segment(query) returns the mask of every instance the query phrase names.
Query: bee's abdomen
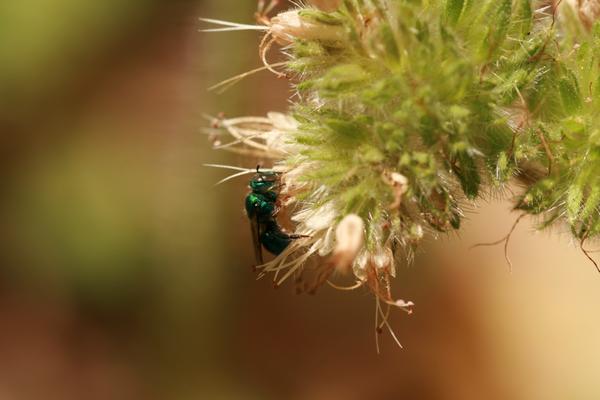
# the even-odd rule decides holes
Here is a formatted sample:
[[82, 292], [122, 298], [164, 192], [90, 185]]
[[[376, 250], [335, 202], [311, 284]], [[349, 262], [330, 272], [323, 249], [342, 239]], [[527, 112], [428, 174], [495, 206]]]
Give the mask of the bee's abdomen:
[[260, 240], [263, 246], [271, 253], [275, 255], [278, 255], [282, 253], [292, 241], [293, 237], [281, 230], [281, 229], [275, 221], [270, 221], [266, 224], [264, 232], [261, 235]]

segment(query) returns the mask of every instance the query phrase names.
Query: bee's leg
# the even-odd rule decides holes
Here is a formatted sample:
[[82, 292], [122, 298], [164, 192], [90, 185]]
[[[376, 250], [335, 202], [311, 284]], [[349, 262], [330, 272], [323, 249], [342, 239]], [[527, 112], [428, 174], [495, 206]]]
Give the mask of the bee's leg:
[[286, 196], [278, 196], [275, 202], [275, 204], [277, 208], [278, 209], [282, 208], [285, 203], [292, 197], [288, 195], [284, 195]]
[[287, 234], [288, 238], [291, 239], [295, 239], [293, 240], [304, 238], [308, 238], [312, 237], [310, 235], [292, 234]]

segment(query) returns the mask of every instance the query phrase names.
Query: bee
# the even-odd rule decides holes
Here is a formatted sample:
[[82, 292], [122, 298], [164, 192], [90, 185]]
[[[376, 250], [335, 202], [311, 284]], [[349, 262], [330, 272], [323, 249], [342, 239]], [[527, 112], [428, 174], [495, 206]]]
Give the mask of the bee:
[[250, 180], [248, 185], [251, 191], [245, 198], [245, 209], [251, 225], [251, 230], [256, 260], [259, 265], [264, 263], [262, 252], [263, 247], [269, 252], [274, 255], [279, 255], [287, 248], [292, 241], [304, 237], [303, 235], [287, 234], [279, 225], [277, 221], [277, 215], [279, 211], [278, 200], [281, 188], [279, 173], [271, 170], [262, 170], [257, 166], [255, 176]]

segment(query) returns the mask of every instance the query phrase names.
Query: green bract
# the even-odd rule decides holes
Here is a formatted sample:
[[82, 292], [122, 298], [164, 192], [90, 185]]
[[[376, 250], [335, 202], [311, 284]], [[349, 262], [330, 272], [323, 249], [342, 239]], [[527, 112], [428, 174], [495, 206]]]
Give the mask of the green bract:
[[[459, 227], [463, 202], [473, 199], [517, 176], [525, 186], [524, 193], [517, 201], [516, 208], [546, 218], [546, 223], [565, 220], [579, 239], [600, 233], [599, 203], [600, 107], [600, 28], [597, 24], [590, 35], [582, 31], [574, 20], [557, 21], [550, 9], [534, 10], [533, 2], [522, 0], [461, 1], [345, 0], [337, 12], [327, 13], [311, 9], [298, 11], [300, 16], [314, 23], [344, 27], [345, 36], [336, 42], [297, 39], [291, 44], [289, 69], [298, 73], [299, 100], [293, 111], [300, 125], [292, 137], [300, 152], [285, 161], [288, 168], [303, 167], [307, 193], [324, 186], [315, 203], [336, 202], [341, 209], [339, 217], [352, 212], [367, 220], [368, 246], [375, 246], [380, 225], [397, 227], [393, 239], [403, 244], [415, 244], [409, 238], [415, 224], [445, 232]], [[390, 210], [394, 190], [381, 176], [392, 171], [408, 177], [408, 189], [399, 208]]]
[[[556, 49], [552, 15], [535, 16], [529, 1], [413, 1], [362, 1], [346, 0], [337, 12], [329, 13], [303, 9], [298, 14], [314, 23], [331, 24], [344, 28], [345, 35], [335, 42], [297, 38], [291, 45], [289, 68], [298, 73], [297, 89], [302, 100], [294, 108], [294, 116], [301, 123], [291, 139], [298, 147], [298, 152], [284, 162], [289, 169], [302, 167], [306, 204], [311, 202], [310, 192], [317, 192], [316, 206], [333, 201], [340, 210], [338, 219], [349, 213], [358, 214], [367, 222], [367, 247], [377, 247], [381, 240], [397, 242], [407, 250], [416, 244], [413, 233], [416, 226], [442, 232], [459, 228], [462, 215], [461, 203], [479, 197], [490, 186], [499, 186], [523, 169], [520, 160], [542, 169], [549, 165], [536, 126], [544, 113], [537, 110], [560, 95], [562, 109], [580, 110], [576, 79], [560, 61]], [[393, 171], [408, 178], [408, 188], [400, 204], [393, 210], [394, 188], [383, 177]], [[381, 225], [395, 227], [384, 239], [379, 232]], [[552, 83], [545, 81], [553, 74]]]

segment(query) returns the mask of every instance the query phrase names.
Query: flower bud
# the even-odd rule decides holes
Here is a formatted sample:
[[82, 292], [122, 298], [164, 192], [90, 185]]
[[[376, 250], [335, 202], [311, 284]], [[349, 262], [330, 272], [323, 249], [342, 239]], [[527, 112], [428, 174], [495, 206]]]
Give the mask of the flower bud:
[[389, 272], [390, 276], [395, 277], [394, 256], [392, 250], [388, 247], [384, 247], [376, 249], [372, 256], [372, 262], [375, 267], [379, 270]]
[[408, 186], [409, 182], [407, 178], [403, 175], [399, 173], [395, 172], [386, 172], [383, 176], [384, 181], [389, 185], [393, 187], [394, 191], [394, 202], [388, 207], [392, 210], [396, 210], [401, 206], [402, 197], [408, 190]]
[[280, 13], [271, 19], [271, 26], [270, 31], [277, 42], [281, 45], [286, 45], [291, 43], [294, 39], [313, 40], [320, 40], [330, 42], [342, 40], [344, 31], [340, 26], [329, 25], [320, 23], [302, 18], [297, 10], [293, 10]]
[[330, 264], [334, 265], [337, 270], [341, 272], [345, 272], [349, 270], [358, 254], [363, 247], [364, 237], [364, 223], [358, 215], [350, 214], [343, 218], [341, 222], [337, 226], [335, 234], [336, 238], [336, 244], [332, 256], [329, 261]]

